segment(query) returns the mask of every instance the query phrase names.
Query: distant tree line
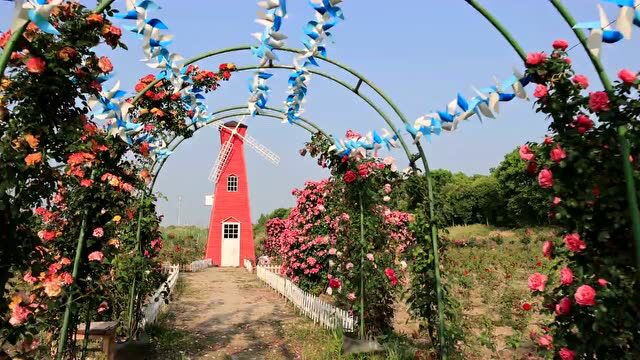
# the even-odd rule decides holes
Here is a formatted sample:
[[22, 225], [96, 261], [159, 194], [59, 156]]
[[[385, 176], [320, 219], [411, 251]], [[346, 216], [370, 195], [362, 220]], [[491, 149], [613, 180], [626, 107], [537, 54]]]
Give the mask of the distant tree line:
[[[547, 213], [549, 199], [541, 190], [534, 177], [527, 173], [527, 164], [521, 160], [517, 149], [506, 155], [502, 162], [495, 168], [490, 169], [490, 175], [475, 175], [469, 176], [462, 173], [456, 173], [443, 169], [431, 170], [435, 200], [435, 206], [440, 222], [449, 226], [479, 223], [502, 226], [524, 226], [544, 224], [549, 224], [549, 219]], [[422, 186], [425, 184], [414, 184], [408, 183], [407, 186]], [[406, 208], [410, 210], [415, 206], [407, 203]], [[426, 182], [426, 178], [422, 177], [419, 181]]]
[[[455, 173], [445, 169], [431, 170], [435, 200], [435, 207], [440, 223], [449, 226], [479, 223], [500, 226], [525, 226], [549, 224], [548, 212], [550, 199], [541, 190], [534, 176], [527, 173], [527, 163], [519, 158], [518, 148], [505, 155], [502, 161], [497, 167], [490, 169], [490, 175], [467, 175], [461, 172]], [[261, 215], [253, 230], [259, 238], [263, 238], [264, 224], [273, 217], [286, 218], [290, 209], [279, 208], [270, 213]], [[404, 199], [396, 199], [405, 211], [415, 211], [416, 206], [408, 196]], [[411, 186], [426, 189], [426, 178], [420, 177], [406, 183], [407, 192]], [[425, 191], [422, 196], [428, 196]]]

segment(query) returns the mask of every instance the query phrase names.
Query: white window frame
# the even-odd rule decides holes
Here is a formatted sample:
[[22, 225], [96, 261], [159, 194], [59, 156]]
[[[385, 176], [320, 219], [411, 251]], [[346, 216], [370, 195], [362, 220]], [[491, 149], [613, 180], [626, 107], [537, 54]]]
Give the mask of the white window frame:
[[[224, 222], [223, 221], [221, 230], [222, 232], [221, 239], [240, 239], [241, 229], [241, 223], [239, 222]], [[238, 229], [236, 238], [225, 237], [225, 225], [237, 225], [237, 229]]]
[[[227, 178], [227, 192], [237, 192], [239, 187], [239, 183], [238, 178], [236, 175], [229, 175]], [[233, 182], [231, 181], [234, 180]], [[231, 186], [234, 185], [236, 186]]]

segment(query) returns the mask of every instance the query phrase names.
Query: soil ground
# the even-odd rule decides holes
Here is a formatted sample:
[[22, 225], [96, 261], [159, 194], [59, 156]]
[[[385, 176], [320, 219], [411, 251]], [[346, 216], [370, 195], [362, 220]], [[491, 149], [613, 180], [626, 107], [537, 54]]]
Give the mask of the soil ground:
[[185, 283], [185, 288], [176, 300], [169, 305], [168, 320], [174, 330], [190, 333], [192, 344], [181, 357], [188, 359], [294, 359], [298, 357], [296, 346], [284, 343], [285, 335], [285, 328], [297, 322], [304, 321], [284, 299], [266, 286], [254, 275], [241, 268], [210, 268], [200, 272], [180, 274]]

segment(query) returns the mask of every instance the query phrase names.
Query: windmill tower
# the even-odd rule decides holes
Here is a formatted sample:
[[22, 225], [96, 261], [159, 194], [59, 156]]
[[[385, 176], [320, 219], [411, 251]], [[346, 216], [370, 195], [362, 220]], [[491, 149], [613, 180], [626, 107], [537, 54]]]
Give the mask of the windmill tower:
[[248, 145], [261, 155], [271, 162], [277, 165], [280, 159], [277, 155], [256, 141], [253, 137], [246, 135], [247, 126], [241, 123], [244, 118], [237, 122], [233, 121], [222, 124], [218, 122], [213, 124], [219, 128], [220, 134], [221, 148], [216, 163], [213, 167], [209, 179], [214, 183], [213, 207], [211, 212], [208, 239], [205, 258], [212, 259], [213, 264], [220, 266], [241, 266], [243, 259], [255, 260], [254, 245], [249, 196], [249, 192], [244, 153], [244, 144]]

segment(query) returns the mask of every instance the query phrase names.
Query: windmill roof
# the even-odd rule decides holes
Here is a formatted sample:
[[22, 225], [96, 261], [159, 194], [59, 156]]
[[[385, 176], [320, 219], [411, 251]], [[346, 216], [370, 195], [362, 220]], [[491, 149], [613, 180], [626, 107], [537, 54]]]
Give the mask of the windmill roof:
[[[229, 121], [224, 124], [227, 127], [234, 128], [239, 124], [235, 121]], [[248, 126], [244, 124], [241, 123], [238, 127], [241, 128], [248, 128]]]

